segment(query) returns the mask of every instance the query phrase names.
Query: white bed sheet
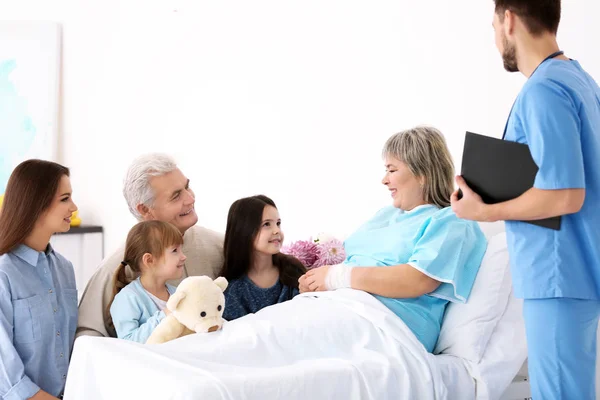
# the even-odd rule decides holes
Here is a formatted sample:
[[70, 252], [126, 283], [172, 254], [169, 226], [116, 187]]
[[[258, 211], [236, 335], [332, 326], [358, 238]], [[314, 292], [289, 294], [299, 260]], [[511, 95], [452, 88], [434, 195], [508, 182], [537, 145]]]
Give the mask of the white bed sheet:
[[476, 400], [476, 381], [471, 375], [466, 367], [467, 362], [460, 358], [449, 355], [441, 354], [436, 356], [435, 357], [435, 361], [440, 371], [441, 376], [447, 392], [447, 399], [466, 400]]
[[264, 309], [260, 312], [225, 324], [223, 331], [202, 335], [192, 335], [161, 345], [148, 346], [115, 339], [83, 337], [76, 341], [65, 392], [65, 399], [194, 399], [198, 398], [221, 399], [345, 399], [416, 399], [424, 400], [470, 399], [466, 393], [472, 394], [472, 379], [459, 363], [428, 353], [404, 323], [373, 297], [363, 292], [346, 289], [333, 292], [298, 296], [294, 300]]

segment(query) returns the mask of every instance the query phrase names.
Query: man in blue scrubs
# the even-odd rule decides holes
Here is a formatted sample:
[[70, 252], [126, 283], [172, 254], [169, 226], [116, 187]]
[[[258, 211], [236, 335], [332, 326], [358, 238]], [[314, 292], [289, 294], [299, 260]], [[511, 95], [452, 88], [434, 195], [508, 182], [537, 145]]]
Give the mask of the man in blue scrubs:
[[[600, 87], [584, 70], [579, 63], [566, 57], [559, 49], [556, 39], [561, 9], [560, 0], [495, 0], [494, 26], [496, 43], [508, 72], [519, 71], [528, 78], [516, 100], [506, 125], [505, 140], [527, 144], [539, 169], [532, 188], [516, 199], [488, 206], [457, 176], [457, 183], [464, 195], [459, 201], [457, 193], [452, 197], [452, 207], [459, 217], [481, 221], [505, 220], [515, 295], [524, 299], [524, 314], [528, 344], [530, 382], [534, 399], [595, 399], [595, 383], [596, 335], [600, 310]], [[560, 215], [562, 219], [560, 231], [518, 221], [543, 219]]]

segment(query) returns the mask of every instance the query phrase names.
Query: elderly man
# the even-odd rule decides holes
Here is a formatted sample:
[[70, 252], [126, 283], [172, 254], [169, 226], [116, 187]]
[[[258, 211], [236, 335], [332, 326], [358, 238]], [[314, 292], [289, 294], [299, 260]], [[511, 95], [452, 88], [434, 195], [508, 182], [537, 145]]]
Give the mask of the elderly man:
[[[197, 225], [198, 218], [194, 208], [195, 197], [188, 180], [170, 157], [162, 154], [148, 154], [135, 160], [130, 167], [124, 181], [123, 193], [132, 214], [139, 220], [159, 220], [169, 222], [176, 226], [184, 235], [183, 251], [187, 257], [184, 276], [205, 275], [215, 278], [222, 266], [223, 258], [223, 235]], [[111, 255], [104, 259], [88, 283], [83, 295], [79, 309], [79, 318], [76, 337], [84, 335], [116, 337], [114, 330], [108, 327], [106, 321], [108, 304], [112, 296], [112, 281], [114, 272], [124, 257], [124, 243]]]

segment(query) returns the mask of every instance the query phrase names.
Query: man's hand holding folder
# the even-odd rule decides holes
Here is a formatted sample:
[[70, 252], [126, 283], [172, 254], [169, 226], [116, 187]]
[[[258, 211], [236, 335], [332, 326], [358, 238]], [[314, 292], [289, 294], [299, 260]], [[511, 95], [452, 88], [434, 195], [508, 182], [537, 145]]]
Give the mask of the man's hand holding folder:
[[[459, 188], [452, 194], [451, 199], [453, 210], [458, 217], [461, 218], [485, 222], [494, 222], [493, 217], [488, 211], [491, 211], [486, 206], [481, 197], [469, 187], [462, 176], [456, 176], [455, 180]], [[467, 214], [469, 218], [466, 218]]]
[[456, 179], [459, 188], [453, 195], [451, 201], [454, 212], [462, 218], [480, 221], [519, 220], [559, 231], [561, 222], [560, 215], [578, 211], [582, 206], [585, 190], [543, 190], [532, 188], [538, 169], [530, 153], [527, 145], [498, 139], [467, 132], [465, 139], [461, 176]]

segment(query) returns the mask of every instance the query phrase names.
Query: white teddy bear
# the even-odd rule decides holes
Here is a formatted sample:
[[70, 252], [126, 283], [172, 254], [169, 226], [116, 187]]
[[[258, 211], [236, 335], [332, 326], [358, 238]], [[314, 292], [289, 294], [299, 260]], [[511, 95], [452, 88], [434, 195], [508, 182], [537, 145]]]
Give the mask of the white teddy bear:
[[227, 279], [220, 277], [213, 281], [209, 276], [195, 276], [186, 278], [180, 283], [175, 292], [168, 300], [167, 307], [172, 313], [160, 322], [146, 342], [148, 344], [160, 344], [193, 333], [204, 333], [217, 331], [222, 327], [224, 321], [222, 317], [225, 305], [224, 292], [228, 285]]

